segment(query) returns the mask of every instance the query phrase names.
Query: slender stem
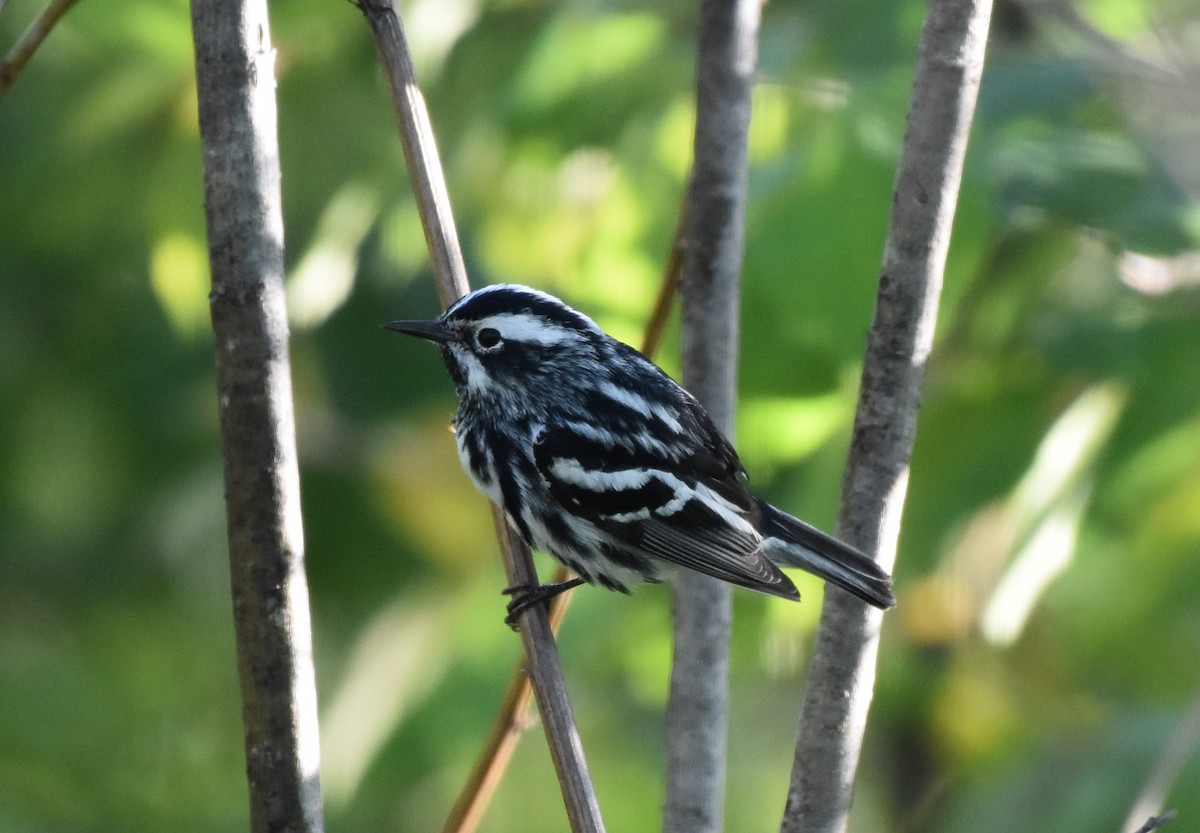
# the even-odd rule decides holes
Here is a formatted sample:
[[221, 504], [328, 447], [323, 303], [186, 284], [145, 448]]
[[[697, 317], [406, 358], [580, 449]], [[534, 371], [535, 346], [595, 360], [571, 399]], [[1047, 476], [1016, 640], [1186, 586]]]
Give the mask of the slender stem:
[[[683, 383], [701, 401], [719, 429], [732, 436], [735, 409], [741, 277], [751, 101], [756, 66], [760, 0], [705, 0], [701, 7], [697, 60], [697, 105], [693, 169], [685, 212], [683, 292]], [[718, 833], [723, 827], [728, 711], [728, 672], [732, 610], [730, 585], [700, 574], [682, 570], [674, 582], [674, 642], [667, 719], [667, 770], [663, 830], [667, 833]]]
[[469, 284], [429, 115], [418, 83], [397, 7], [392, 0], [353, 0], [370, 24], [378, 51], [389, 85], [407, 167], [426, 240], [439, 296], [443, 309], [470, 291]]
[[[470, 290], [428, 114], [416, 78], [399, 14], [392, 0], [358, 0], [356, 4], [369, 21], [392, 93], [392, 100], [442, 305], [446, 306]], [[547, 611], [543, 605], [534, 605], [522, 613], [518, 622], [539, 709], [572, 831], [596, 833], [605, 829], [568, 698]], [[536, 571], [528, 548], [508, 527], [500, 510], [493, 506], [494, 520], [507, 577], [511, 585], [537, 583]]]
[[[0, 63], [0, 98], [6, 93], [29, 60], [57, 23], [78, 0], [53, 0], [28, 27]], [[4, 1], [0, 0], [0, 9]]]
[[[1193, 758], [1200, 743], [1200, 692], [1197, 692], [1173, 728], [1154, 768], [1143, 787], [1126, 819], [1123, 829], [1128, 830], [1147, 814], [1160, 808], [1187, 764]], [[1169, 811], [1160, 817], [1165, 823], [1175, 811]], [[1152, 828], [1143, 827], [1144, 831]]]
[[[528, 662], [527, 656], [523, 652], [480, 756], [458, 797], [443, 827], [443, 833], [471, 833], [477, 829], [496, 789], [501, 781], [518, 743], [532, 721], [529, 711], [532, 700], [532, 688], [527, 670]], [[573, 590], [568, 590], [553, 597], [549, 604], [548, 616], [552, 633], [556, 635], [566, 613]], [[557, 583], [567, 580], [572, 576], [566, 568], [558, 566], [550, 582]]]
[[[522, 613], [518, 622], [540, 715], [547, 736], [549, 749], [559, 780], [571, 828], [575, 833], [600, 833], [605, 830], [573, 716], [547, 612], [544, 605], [533, 605]], [[502, 512], [493, 506], [493, 515], [509, 585], [530, 585], [539, 582], [528, 548], [505, 522]]]
[[[930, 350], [967, 139], [982, 71], [991, 0], [931, 0], [921, 39], [906, 134], [894, 188], [893, 207], [883, 260], [874, 320], [869, 331], [860, 394], [844, 482], [838, 536], [875, 556], [886, 569], [893, 564], [926, 363]], [[784, 833], [840, 833], [845, 830], [872, 691], [881, 614], [834, 587], [826, 592], [804, 700], [791, 782], [781, 828]]]
[[205, 208], [212, 278], [210, 304], [214, 335], [235, 632], [241, 686], [252, 830], [321, 833], [323, 824], [319, 776], [319, 738], [291, 386], [283, 259], [283, 230], [275, 101], [274, 59], [265, 0], [193, 0], [192, 9], [201, 142], [203, 147]]
[[1149, 833], [1160, 828], [1168, 822], [1175, 818], [1178, 812], [1172, 809], [1165, 812], [1157, 816], [1150, 816], [1142, 826], [1137, 829], [1134, 833]]
[[651, 359], [656, 355], [661, 344], [670, 312], [677, 294], [684, 266], [684, 247], [683, 243], [687, 200], [681, 202], [678, 219], [672, 243], [664, 270], [664, 276], [656, 300], [645, 329], [641, 351], [644, 356]]

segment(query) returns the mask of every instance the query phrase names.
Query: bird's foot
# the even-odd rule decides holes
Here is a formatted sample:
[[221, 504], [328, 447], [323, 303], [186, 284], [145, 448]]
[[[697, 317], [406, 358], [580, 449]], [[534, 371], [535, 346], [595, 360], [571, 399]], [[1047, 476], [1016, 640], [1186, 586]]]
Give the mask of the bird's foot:
[[502, 593], [511, 597], [507, 605], [507, 615], [504, 622], [516, 631], [518, 619], [522, 613], [534, 605], [545, 602], [564, 592], [585, 583], [582, 578], [577, 577], [564, 582], [547, 584], [517, 584], [504, 588]]

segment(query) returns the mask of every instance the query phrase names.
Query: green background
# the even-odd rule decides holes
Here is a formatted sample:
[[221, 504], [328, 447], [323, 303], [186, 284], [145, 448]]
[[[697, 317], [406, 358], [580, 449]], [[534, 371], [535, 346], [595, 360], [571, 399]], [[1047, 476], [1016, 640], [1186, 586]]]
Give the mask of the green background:
[[[1117, 831], [1158, 768], [1179, 830], [1196, 829], [1200, 800], [1200, 269], [1198, 9], [1132, 0], [1087, 0], [1070, 16], [1033, 17], [1025, 4], [1000, 3], [965, 173], [895, 571], [900, 606], [887, 617], [852, 831]], [[189, 12], [182, 0], [83, 0], [55, 30], [0, 107], [0, 831], [229, 831], [246, 829], [247, 811], [225, 545]], [[502, 575], [486, 508], [459, 469], [447, 425], [454, 397], [435, 350], [381, 330], [384, 320], [433, 316], [437, 304], [368, 25], [348, 2], [292, 0], [273, 7], [293, 361], [329, 829], [436, 831], [468, 771], [515, 664], [520, 641], [503, 625]], [[404, 7], [474, 282], [522, 281], [561, 295], [620, 337], [638, 344], [674, 228], [690, 151], [695, 10], [692, 3], [422, 1]], [[756, 489], [822, 527], [832, 527], [924, 6], [915, 2], [779, 2], [765, 7], [752, 140], [737, 439]], [[588, 588], [578, 594], [560, 637], [564, 666], [609, 830], [656, 830], [662, 801], [663, 717], [670, 649], [668, 592], [649, 587], [628, 598]], [[822, 586], [801, 575], [802, 605], [736, 592], [727, 829], [777, 829]], [[566, 829], [549, 759], [537, 729], [527, 736], [483, 826], [492, 833]], [[10, 0], [0, 14], [0, 50], [41, 10], [38, 0]], [[678, 373], [675, 325], [661, 362]]]

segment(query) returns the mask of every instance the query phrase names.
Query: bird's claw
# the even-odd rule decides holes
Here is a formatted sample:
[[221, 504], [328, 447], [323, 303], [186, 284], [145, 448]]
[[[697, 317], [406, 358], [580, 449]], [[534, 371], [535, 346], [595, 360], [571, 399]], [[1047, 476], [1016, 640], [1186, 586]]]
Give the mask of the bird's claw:
[[548, 601], [558, 595], [583, 583], [583, 579], [575, 578], [564, 582], [547, 584], [517, 583], [504, 588], [501, 593], [511, 597], [506, 607], [507, 613], [504, 622], [514, 630], [518, 630], [518, 619], [527, 610], [537, 604]]

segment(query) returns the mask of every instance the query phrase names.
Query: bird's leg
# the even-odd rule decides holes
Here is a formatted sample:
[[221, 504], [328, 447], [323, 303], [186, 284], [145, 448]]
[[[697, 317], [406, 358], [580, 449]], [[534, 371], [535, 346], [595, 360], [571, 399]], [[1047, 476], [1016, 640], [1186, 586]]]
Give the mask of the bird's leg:
[[518, 616], [533, 605], [548, 601], [561, 593], [583, 584], [585, 579], [577, 577], [564, 582], [547, 584], [516, 584], [505, 588], [502, 593], [512, 597], [507, 606], [508, 614], [504, 621], [511, 627], [515, 628]]

